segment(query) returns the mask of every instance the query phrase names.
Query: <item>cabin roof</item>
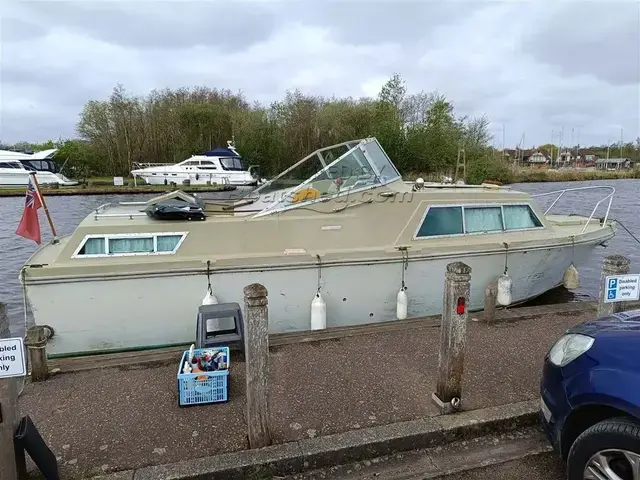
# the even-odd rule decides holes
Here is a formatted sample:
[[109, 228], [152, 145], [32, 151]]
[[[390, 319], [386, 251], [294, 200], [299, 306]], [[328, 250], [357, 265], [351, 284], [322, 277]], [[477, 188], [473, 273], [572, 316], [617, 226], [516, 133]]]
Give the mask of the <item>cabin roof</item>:
[[240, 155], [232, 150], [228, 148], [217, 148], [204, 152], [197, 154], [200, 155], [205, 156], [226, 157], [239, 157]]
[[[159, 202], [174, 199], [179, 199], [189, 202], [196, 202], [196, 198], [181, 191], [175, 191], [156, 197], [152, 198], [145, 202], [133, 202], [111, 203], [102, 205], [94, 210], [79, 224], [78, 228], [115, 227], [126, 232], [128, 227], [152, 226], [155, 231], [175, 230], [177, 225], [192, 223], [184, 220], [169, 221], [150, 218], [145, 212], [146, 208]], [[531, 202], [530, 196], [526, 193], [501, 186], [487, 184], [474, 185], [434, 184], [425, 183], [423, 189], [416, 193], [420, 195], [420, 200], [428, 200], [437, 203], [448, 202], [454, 204], [464, 204], [475, 203], [484, 201], [493, 203], [506, 202]], [[226, 215], [213, 215], [209, 214], [204, 222], [232, 221], [240, 218], [244, 219], [255, 218], [250, 214], [239, 211], [234, 216], [232, 212]], [[400, 182], [391, 183], [379, 188], [380, 192], [392, 190], [406, 195], [411, 193], [411, 182]]]
[[613, 158], [605, 159], [607, 158], [603, 158], [596, 161], [596, 164], [621, 164], [632, 160], [629, 158]]

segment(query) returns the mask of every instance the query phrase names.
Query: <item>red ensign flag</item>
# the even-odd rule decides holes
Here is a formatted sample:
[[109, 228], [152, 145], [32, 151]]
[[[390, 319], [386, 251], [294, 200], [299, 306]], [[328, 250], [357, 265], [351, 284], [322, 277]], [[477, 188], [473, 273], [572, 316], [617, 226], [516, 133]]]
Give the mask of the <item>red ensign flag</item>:
[[42, 206], [38, 192], [36, 190], [33, 179], [30, 175], [30, 177], [26, 194], [25, 205], [21, 220], [16, 232], [16, 234], [28, 239], [35, 241], [39, 246], [41, 243], [41, 235], [38, 214], [38, 209]]

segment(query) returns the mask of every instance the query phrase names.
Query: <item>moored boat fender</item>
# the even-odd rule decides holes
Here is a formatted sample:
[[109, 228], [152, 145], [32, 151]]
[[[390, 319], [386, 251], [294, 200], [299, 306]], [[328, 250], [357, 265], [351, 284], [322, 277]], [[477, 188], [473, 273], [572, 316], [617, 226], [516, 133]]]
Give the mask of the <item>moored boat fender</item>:
[[206, 272], [207, 278], [207, 292], [205, 296], [202, 301], [202, 305], [213, 305], [219, 303], [217, 297], [213, 294], [211, 282], [211, 262], [209, 259], [207, 262], [207, 268]]
[[209, 288], [205, 296], [202, 301], [202, 305], [212, 305], [217, 304], [219, 303], [217, 298], [213, 293], [211, 289]]
[[569, 267], [565, 271], [563, 279], [563, 284], [565, 288], [570, 289], [575, 289], [579, 287], [579, 273], [572, 262]]
[[326, 302], [322, 297], [319, 290], [314, 297], [311, 303], [311, 330], [321, 330], [326, 329]]
[[403, 320], [407, 318], [408, 301], [408, 297], [406, 293], [406, 287], [402, 287], [399, 291], [397, 295], [397, 320]]
[[497, 300], [498, 304], [505, 306], [510, 305], [512, 301], [512, 280], [506, 273], [501, 275], [498, 279], [497, 284]]

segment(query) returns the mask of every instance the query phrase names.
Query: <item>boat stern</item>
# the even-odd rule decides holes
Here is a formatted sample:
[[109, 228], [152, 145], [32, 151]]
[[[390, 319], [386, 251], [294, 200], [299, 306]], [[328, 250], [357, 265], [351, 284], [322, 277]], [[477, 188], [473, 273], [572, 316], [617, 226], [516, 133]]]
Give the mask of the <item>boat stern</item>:
[[56, 184], [60, 186], [75, 186], [80, 183], [69, 179], [65, 176], [59, 173], [56, 173], [44, 171], [39, 171], [35, 174], [39, 184], [43, 185], [52, 184]]

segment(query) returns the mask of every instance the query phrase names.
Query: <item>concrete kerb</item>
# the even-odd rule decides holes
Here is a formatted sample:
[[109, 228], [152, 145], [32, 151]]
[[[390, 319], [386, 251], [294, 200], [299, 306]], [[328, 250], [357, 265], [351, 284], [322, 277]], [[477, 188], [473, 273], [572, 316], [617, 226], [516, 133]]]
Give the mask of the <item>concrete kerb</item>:
[[526, 401], [517, 403], [469, 411], [448, 415], [386, 425], [309, 439], [252, 450], [241, 451], [164, 465], [154, 466], [96, 477], [92, 480], [202, 480], [214, 478], [229, 480], [268, 479], [274, 476], [284, 476], [346, 463], [361, 461], [405, 451], [427, 448], [454, 441], [534, 425], [538, 422], [539, 401]]

